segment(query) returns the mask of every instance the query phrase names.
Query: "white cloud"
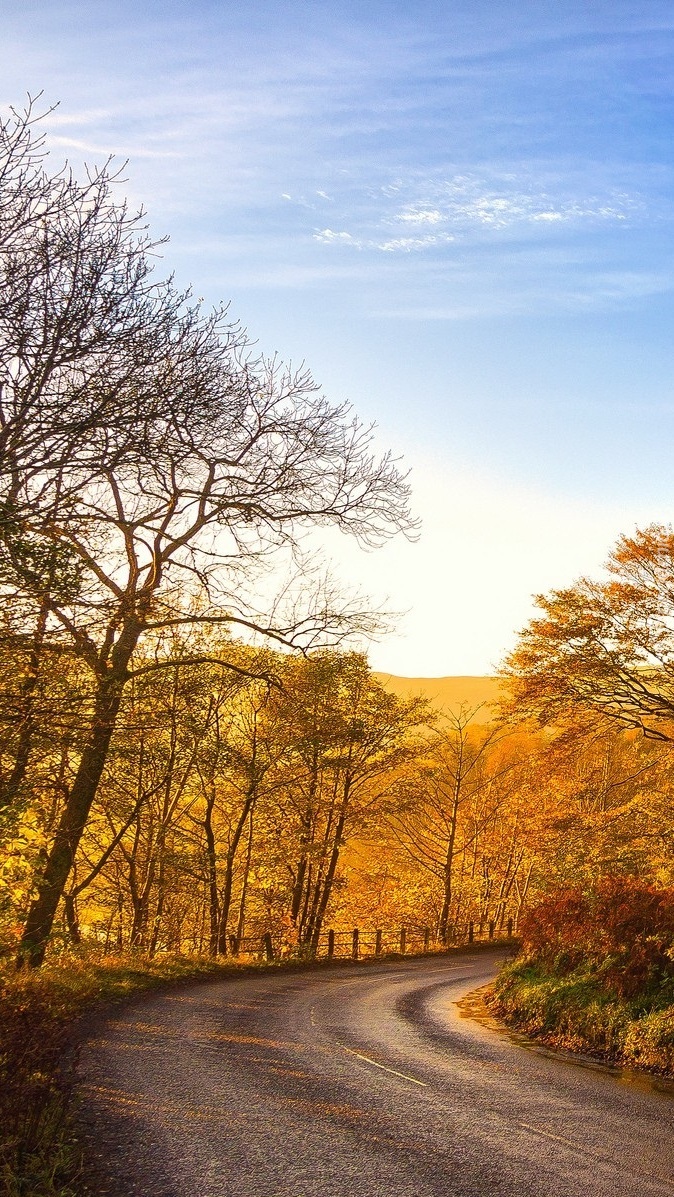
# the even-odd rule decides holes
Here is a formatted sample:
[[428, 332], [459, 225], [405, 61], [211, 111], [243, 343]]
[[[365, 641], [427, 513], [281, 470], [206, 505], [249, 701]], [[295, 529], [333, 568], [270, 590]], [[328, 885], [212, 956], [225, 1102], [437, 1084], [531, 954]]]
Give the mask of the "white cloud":
[[397, 215], [396, 219], [404, 223], [421, 225], [428, 224], [434, 225], [443, 222], [447, 217], [437, 209], [432, 209], [420, 207], [411, 207], [404, 209]]
[[113, 155], [120, 155], [132, 157], [136, 159], [144, 158], [153, 159], [171, 159], [180, 158], [182, 155], [176, 151], [162, 150], [156, 150], [145, 146], [125, 143], [120, 145], [119, 143], [97, 144], [58, 135], [51, 135], [49, 139], [50, 146], [72, 150], [82, 153], [95, 155], [100, 158], [107, 158]]
[[[372, 255], [422, 256], [446, 273], [449, 258], [435, 256], [452, 244], [463, 254], [476, 245], [491, 244], [498, 248], [500, 239], [527, 238], [538, 268], [542, 265], [540, 256], [562, 244], [560, 237], [566, 229], [564, 262], [567, 275], [571, 266], [568, 238], [581, 228], [624, 222], [646, 210], [638, 193], [607, 188], [592, 195], [580, 195], [581, 178], [554, 178], [542, 168], [539, 180], [523, 171], [439, 174], [432, 178], [415, 176], [378, 187], [337, 187], [332, 199], [351, 231], [328, 228], [314, 231], [313, 239], [324, 245], [340, 246]], [[514, 263], [509, 257], [502, 296], [495, 297], [490, 286], [489, 311], [513, 310], [516, 291], [523, 303], [530, 302], [534, 290], [545, 290], [549, 300], [553, 293], [567, 303], [557, 287], [551, 287], [547, 273], [540, 288], [532, 287], [534, 268], [530, 260], [523, 265], [527, 275], [524, 286], [512, 287]], [[464, 303], [437, 304], [463, 317]], [[524, 241], [518, 248], [517, 262], [522, 266]], [[606, 301], [606, 288], [601, 288], [600, 302]], [[475, 305], [472, 297], [467, 305], [472, 313]]]
[[[391, 219], [396, 223], [463, 226], [466, 232], [473, 226], [496, 230], [527, 223], [575, 223], [597, 221], [624, 221], [644, 207], [640, 197], [623, 192], [593, 197], [582, 197], [568, 194], [568, 186], [559, 185], [559, 195], [550, 194], [550, 190], [530, 184], [526, 189], [517, 185], [517, 175], [510, 174], [491, 180], [487, 176], [461, 174], [429, 181], [424, 185], [424, 197], [411, 200], [394, 213]], [[407, 189], [420, 189], [420, 184], [411, 181]]]
[[453, 235], [443, 233], [417, 237], [388, 238], [383, 240], [355, 238], [352, 234], [345, 231], [337, 232], [327, 228], [313, 233], [313, 239], [322, 244], [341, 245], [360, 250], [369, 249], [387, 253], [406, 253], [423, 250], [454, 241]]
[[58, 107], [47, 116], [47, 124], [50, 128], [78, 126], [97, 124], [113, 119], [117, 114], [114, 108], [93, 108], [78, 110], [70, 108], [65, 110]]
[[346, 231], [334, 231], [327, 228], [322, 230], [318, 231], [313, 234], [313, 239], [323, 244], [332, 244], [336, 243], [357, 244], [350, 233]]
[[381, 251], [389, 253], [396, 252], [408, 252], [427, 249], [442, 244], [452, 242], [456, 239], [450, 234], [444, 234], [413, 238], [395, 238], [380, 242], [372, 242], [368, 244]]

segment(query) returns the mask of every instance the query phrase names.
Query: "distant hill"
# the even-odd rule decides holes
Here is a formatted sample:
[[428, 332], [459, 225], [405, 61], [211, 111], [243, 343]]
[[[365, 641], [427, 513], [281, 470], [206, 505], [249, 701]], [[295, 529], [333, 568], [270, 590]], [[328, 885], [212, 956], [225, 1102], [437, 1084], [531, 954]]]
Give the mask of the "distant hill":
[[430, 678], [407, 678], [378, 672], [374, 674], [384, 687], [399, 697], [406, 698], [413, 696], [422, 695], [428, 699], [432, 706], [441, 711], [449, 713], [458, 713], [462, 705], [471, 711], [478, 707], [482, 708], [474, 717], [475, 723], [488, 723], [492, 715], [491, 706], [500, 698], [501, 688], [498, 678], [488, 676], [469, 676]]

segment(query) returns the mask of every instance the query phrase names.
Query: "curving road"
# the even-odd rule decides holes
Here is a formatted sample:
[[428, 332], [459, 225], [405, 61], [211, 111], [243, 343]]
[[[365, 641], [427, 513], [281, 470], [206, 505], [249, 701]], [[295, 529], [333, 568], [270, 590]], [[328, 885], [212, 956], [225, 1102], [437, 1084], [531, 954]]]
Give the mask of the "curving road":
[[606, 1071], [582, 1067], [517, 1045], [512, 1039], [462, 1015], [453, 1003], [493, 978], [501, 958], [496, 951], [295, 974], [260, 974], [195, 986], [136, 1001], [89, 1040], [82, 1057], [82, 1115], [91, 1166], [101, 1193], [145, 1197], [538, 1197], [651, 1197], [674, 1193], [674, 1099], [649, 1085], [623, 1082]]

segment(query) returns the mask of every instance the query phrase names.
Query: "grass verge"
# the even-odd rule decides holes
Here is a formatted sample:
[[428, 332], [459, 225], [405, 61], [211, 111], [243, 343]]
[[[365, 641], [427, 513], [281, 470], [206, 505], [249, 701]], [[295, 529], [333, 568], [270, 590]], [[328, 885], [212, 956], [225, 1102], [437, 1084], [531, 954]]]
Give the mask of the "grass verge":
[[492, 1011], [514, 1029], [537, 1038], [552, 1047], [593, 1056], [613, 1064], [674, 1076], [674, 979], [668, 979], [629, 999], [619, 996], [606, 982], [601, 968], [585, 962], [570, 970], [557, 970], [531, 958], [523, 958], [506, 965], [499, 975], [489, 1004]]

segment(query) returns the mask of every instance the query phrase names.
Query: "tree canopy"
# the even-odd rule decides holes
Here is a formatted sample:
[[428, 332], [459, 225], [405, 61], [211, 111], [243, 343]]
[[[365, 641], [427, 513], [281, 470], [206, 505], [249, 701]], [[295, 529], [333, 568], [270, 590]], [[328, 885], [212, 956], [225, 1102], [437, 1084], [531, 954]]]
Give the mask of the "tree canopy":
[[607, 575], [603, 582], [582, 578], [572, 587], [536, 598], [542, 614], [532, 620], [521, 635], [518, 646], [507, 660], [505, 672], [513, 691], [515, 709], [549, 723], [572, 714], [589, 713], [607, 718], [626, 728], [638, 729], [647, 737], [669, 741], [674, 738], [674, 533], [670, 526], [654, 525], [619, 540], [607, 563]]

